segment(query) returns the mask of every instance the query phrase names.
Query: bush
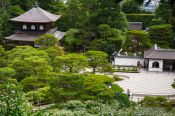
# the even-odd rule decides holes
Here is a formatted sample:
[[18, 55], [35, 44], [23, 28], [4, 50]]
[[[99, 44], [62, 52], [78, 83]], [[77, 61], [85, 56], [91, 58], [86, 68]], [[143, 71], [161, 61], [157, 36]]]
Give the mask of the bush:
[[115, 75], [112, 77], [116, 80], [114, 81], [121, 81], [125, 79], [119, 77], [119, 75]]
[[154, 97], [149, 96], [145, 97], [141, 102], [141, 105], [144, 107], [156, 107], [163, 108], [167, 111], [172, 111], [173, 108], [175, 108], [175, 100], [168, 100], [164, 97], [162, 96]]
[[175, 87], [175, 83], [174, 81], [171, 85], [174, 89]]
[[129, 22], [142, 22], [143, 24], [143, 28], [144, 28], [148, 27], [150, 23], [154, 17], [154, 14], [126, 14], [126, 16]]

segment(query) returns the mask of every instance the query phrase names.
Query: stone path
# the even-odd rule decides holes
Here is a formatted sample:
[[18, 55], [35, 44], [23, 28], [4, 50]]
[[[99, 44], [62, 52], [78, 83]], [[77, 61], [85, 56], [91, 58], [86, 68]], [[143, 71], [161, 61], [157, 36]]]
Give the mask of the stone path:
[[154, 72], [148, 72], [142, 71], [139, 73], [115, 73], [119, 75], [124, 75], [130, 77], [129, 79], [125, 79], [124, 81], [114, 82], [117, 84], [121, 86], [125, 91], [126, 93], [127, 89], [129, 89], [133, 95], [134, 102], [135, 101], [141, 99], [145, 96], [149, 95], [154, 96], [165, 96], [169, 98], [175, 98], [175, 89], [172, 88], [171, 85], [175, 78], [175, 73], [169, 73], [168, 75], [168, 72], [158, 72], [160, 73]]

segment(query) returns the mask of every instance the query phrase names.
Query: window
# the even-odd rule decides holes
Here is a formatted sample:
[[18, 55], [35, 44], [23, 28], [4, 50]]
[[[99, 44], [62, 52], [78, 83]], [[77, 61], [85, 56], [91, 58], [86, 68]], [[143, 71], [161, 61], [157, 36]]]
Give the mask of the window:
[[22, 28], [23, 29], [27, 29], [27, 25], [23, 25]]
[[40, 25], [39, 28], [39, 30], [44, 30], [44, 26], [42, 25]]
[[35, 30], [35, 28], [36, 30], [35, 25], [31, 25], [31, 30]]
[[152, 64], [152, 68], [159, 68], [159, 62], [155, 61], [157, 62], [153, 62]]

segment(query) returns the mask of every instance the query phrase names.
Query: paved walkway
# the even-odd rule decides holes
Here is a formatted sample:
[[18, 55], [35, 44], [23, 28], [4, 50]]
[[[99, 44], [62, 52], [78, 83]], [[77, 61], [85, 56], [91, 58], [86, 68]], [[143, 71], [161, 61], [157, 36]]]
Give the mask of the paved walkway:
[[147, 95], [158, 96], [165, 96], [169, 98], [175, 98], [175, 89], [172, 88], [171, 85], [175, 78], [175, 73], [169, 73], [168, 75], [168, 72], [148, 72], [142, 71], [139, 73], [117, 73], [115, 74], [127, 76], [130, 78], [128, 79], [125, 78], [125, 80], [117, 82], [114, 83], [116, 83], [122, 87], [125, 91], [126, 93], [127, 89], [129, 89], [133, 95], [134, 102], [135, 101], [141, 99], [145, 96]]

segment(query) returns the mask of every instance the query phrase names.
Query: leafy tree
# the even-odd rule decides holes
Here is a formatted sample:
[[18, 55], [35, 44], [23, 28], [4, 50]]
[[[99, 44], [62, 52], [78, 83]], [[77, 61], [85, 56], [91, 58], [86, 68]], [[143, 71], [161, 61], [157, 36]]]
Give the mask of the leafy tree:
[[57, 38], [52, 34], [45, 34], [43, 35], [42, 35], [37, 39], [35, 41], [36, 44], [41, 45], [42, 48], [47, 48], [51, 46], [54, 46], [59, 45], [59, 41], [58, 38]]
[[30, 74], [37, 75], [46, 75], [52, 71], [53, 70], [51, 66], [49, 64], [45, 58], [41, 58], [37, 56], [31, 56], [30, 58], [26, 58], [25, 57], [24, 62], [27, 62], [29, 66], [29, 67], [33, 73]]
[[130, 54], [143, 55], [143, 51], [151, 47], [151, 45], [148, 33], [144, 31], [140, 30], [130, 30], [132, 31], [128, 31], [127, 34], [127, 38], [124, 45], [123, 46], [124, 51], [126, 51]]
[[139, 3], [137, 1], [133, 0], [125, 0], [122, 4], [122, 11], [126, 13], [139, 13], [140, 11], [140, 7], [141, 7]]
[[73, 100], [81, 98], [80, 97], [79, 95], [82, 89], [83, 76], [82, 75], [74, 74], [59, 74], [58, 76], [53, 79], [50, 86], [50, 90], [54, 101], [57, 102], [65, 102], [69, 100]]
[[81, 0], [68, 0], [67, 4], [66, 2], [66, 7], [60, 20], [57, 25], [59, 26], [57, 27], [61, 30], [65, 31], [71, 28], [79, 29], [81, 25], [84, 25], [84, 21], [85, 23], [87, 17], [86, 12], [87, 11], [83, 10], [81, 4], [82, 6], [82, 4]]
[[0, 3], [0, 9], [5, 10], [9, 7], [10, 3], [10, 1], [8, 0], [1, 0]]
[[69, 48], [73, 50], [71, 51], [75, 51], [79, 48], [78, 47], [82, 46], [83, 43], [84, 45], [84, 35], [82, 31], [83, 30], [77, 29], [69, 29], [67, 32], [65, 39], [65, 41], [67, 44], [68, 45], [71, 47]]
[[118, 101], [122, 100], [117, 98], [116, 97], [116, 93], [121, 93], [124, 91], [118, 85], [114, 84], [112, 84], [114, 81], [114, 79], [107, 76], [101, 75], [88, 75], [70, 74], [60, 74], [52, 80], [50, 87], [51, 87], [50, 90], [54, 100], [56, 101], [54, 102], [65, 102], [71, 100], [85, 100], [83, 101], [90, 100], [100, 100], [107, 103], [108, 102], [113, 101], [116, 99], [120, 100]]
[[156, 17], [162, 19], [164, 23], [168, 24], [172, 24], [172, 19], [173, 21], [172, 12], [173, 14], [171, 6], [172, 5], [168, 2], [170, 1], [164, 0], [160, 0], [160, 4], [156, 10], [155, 15], [156, 13]]
[[5, 52], [4, 48], [2, 48], [4, 47], [0, 45], [0, 67], [5, 67], [6, 65]]
[[48, 103], [53, 101], [52, 99], [51, 101], [50, 91], [49, 93], [50, 87], [48, 86], [46, 86], [42, 88], [39, 88], [36, 90], [31, 91], [26, 94], [26, 95], [33, 103], [37, 103], [37, 105], [41, 106], [41, 103]]
[[83, 84], [83, 93], [81, 95], [82, 99], [87, 100], [104, 100], [104, 102], [111, 101], [115, 99], [116, 93], [121, 93], [123, 92], [122, 87], [121, 89], [118, 85], [112, 84], [114, 82], [113, 78], [107, 77], [109, 76], [99, 75], [90, 75], [86, 77]]
[[15, 70], [11, 68], [7, 67], [5, 68], [0, 68], [0, 84], [2, 84], [3, 83], [14, 75], [15, 75]]
[[8, 12], [8, 13], [10, 16], [10, 17], [14, 18], [12, 17], [17, 17], [18, 16], [24, 12], [20, 7], [21, 6], [14, 5], [16, 6], [13, 6], [9, 7]]
[[[124, 31], [127, 27], [127, 22], [123, 23], [123, 21], [125, 21], [127, 20], [123, 20], [123, 17], [122, 19], [122, 20], [119, 21], [124, 14], [121, 15], [121, 9], [119, 3], [119, 2], [123, 0], [108, 0], [110, 1], [103, 0], [99, 0], [98, 3], [99, 3], [97, 9], [98, 7], [98, 14], [96, 18], [96, 22], [98, 25], [103, 24], [107, 24], [114, 28], [120, 29], [124, 29]], [[119, 26], [117, 25], [121, 25], [122, 22], [122, 25], [123, 26]]]
[[50, 65], [49, 64], [49, 60], [50, 60], [46, 52], [45, 51], [36, 49], [30, 46], [19, 46], [11, 50], [6, 53], [7, 61], [7, 65], [12, 68], [15, 69], [16, 73], [14, 76], [19, 81], [20, 81], [24, 78], [31, 75], [44, 75], [51, 71], [52, 69]]
[[95, 50], [97, 50], [105, 52], [109, 54], [110, 55], [115, 51], [119, 51], [121, 47], [124, 40], [124, 36], [122, 35], [121, 31], [115, 28], [111, 28], [109, 25], [105, 24], [102, 24], [98, 26], [98, 34], [99, 34], [97, 38], [93, 40], [91, 44], [90, 49]]
[[104, 52], [98, 51], [88, 51], [87, 50], [86, 55], [88, 59], [89, 67], [90, 65], [93, 69], [93, 73], [95, 73], [97, 68], [103, 67], [105, 63], [106, 65], [108, 62], [108, 58], [107, 60], [108, 55]]
[[87, 58], [84, 56], [80, 54], [70, 53], [72, 54], [63, 55], [65, 56], [60, 56], [56, 57], [54, 64], [55, 64], [55, 67], [61, 67], [61, 69], [64, 69], [62, 70], [67, 71], [71, 73], [81, 71], [79, 70], [83, 69], [88, 66]]
[[149, 31], [150, 38], [152, 42], [157, 44], [161, 47], [163, 48], [167, 48], [171, 47], [171, 46], [173, 42], [173, 33], [172, 26], [167, 24], [164, 24], [160, 25], [156, 25], [149, 27], [148, 33]]
[[[95, 37], [96, 39], [97, 37], [97, 27], [102, 24], [107, 24], [113, 28], [116, 28], [123, 31], [126, 31], [127, 27], [127, 20], [125, 14], [121, 12], [119, 2], [123, 0], [112, 0], [108, 1], [102, 0], [70, 0], [66, 3], [67, 7], [65, 11], [64, 10], [63, 16], [60, 20], [57, 25], [59, 29], [66, 30], [67, 30], [71, 28], [78, 29], [73, 31], [79, 32], [78, 35], [78, 37], [75, 36], [67, 39], [67, 42], [69, 42], [69, 44], [73, 42], [80, 45], [75, 45], [74, 43], [74, 46], [78, 47], [77, 49], [79, 50], [79, 47], [82, 48], [84, 47], [81, 45], [85, 45], [89, 47], [89, 45]], [[69, 32], [71, 30], [67, 31]]]
[[16, 81], [11, 79], [8, 79], [8, 80], [1, 84], [0, 85], [0, 114], [3, 116], [12, 116], [17, 115], [15, 116], [22, 115], [27, 116], [31, 114], [32, 110], [32, 106], [29, 103], [25, 97], [25, 96], [20, 87], [18, 86]]
[[65, 2], [64, 4], [64, 0], [56, 0], [58, 1], [54, 1], [50, 3], [48, 8], [50, 8], [48, 10], [52, 12], [57, 14], [61, 14], [65, 11], [66, 7]]
[[51, 60], [52, 60], [57, 56], [62, 56], [64, 53], [64, 48], [60, 46], [56, 46], [52, 47], [48, 47], [47, 49], [44, 49], [45, 53], [46, 51], [48, 55]]
[[5, 51], [3, 47], [3, 46], [0, 45], [0, 57], [2, 57], [4, 55]]
[[3, 32], [4, 34], [3, 27], [3, 21], [1, 17], [0, 19], [0, 42], [3, 38]]

